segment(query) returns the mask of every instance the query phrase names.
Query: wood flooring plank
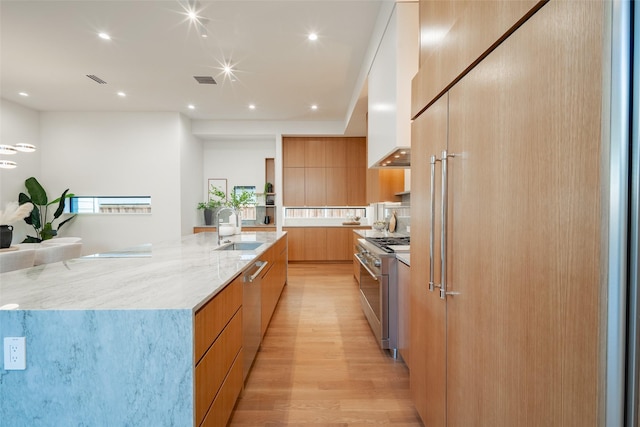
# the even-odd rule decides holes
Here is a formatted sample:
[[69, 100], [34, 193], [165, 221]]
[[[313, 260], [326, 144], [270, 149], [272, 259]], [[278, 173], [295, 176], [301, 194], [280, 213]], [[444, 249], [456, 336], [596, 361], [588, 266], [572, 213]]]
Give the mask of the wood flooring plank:
[[375, 425], [422, 426], [410, 396], [408, 371], [404, 363], [395, 360], [379, 348], [360, 307], [358, 290], [351, 264], [295, 264], [289, 266], [288, 281], [231, 419], [229, 426], [331, 426], [350, 427]]

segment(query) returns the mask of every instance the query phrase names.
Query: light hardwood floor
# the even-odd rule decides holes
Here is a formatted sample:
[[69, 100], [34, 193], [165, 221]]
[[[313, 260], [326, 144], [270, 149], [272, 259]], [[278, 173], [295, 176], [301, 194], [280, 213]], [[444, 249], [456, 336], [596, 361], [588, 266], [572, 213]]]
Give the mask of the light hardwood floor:
[[379, 348], [359, 305], [358, 291], [351, 264], [289, 264], [288, 281], [238, 403], [230, 421], [230, 426], [274, 426], [291, 425], [358, 426], [371, 425], [422, 426], [410, 398], [408, 370], [403, 362], [395, 360]]

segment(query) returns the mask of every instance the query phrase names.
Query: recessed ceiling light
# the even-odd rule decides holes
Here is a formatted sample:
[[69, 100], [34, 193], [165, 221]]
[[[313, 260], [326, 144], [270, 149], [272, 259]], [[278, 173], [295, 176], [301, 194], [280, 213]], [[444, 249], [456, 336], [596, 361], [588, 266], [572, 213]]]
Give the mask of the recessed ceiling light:
[[318, 35], [315, 33], [311, 33], [308, 35], [308, 39], [312, 41], [314, 41], [318, 39]]
[[192, 10], [190, 10], [189, 12], [188, 10], [187, 16], [188, 16], [190, 20], [194, 21], [197, 20], [198, 17], [196, 12]]
[[120, 91], [116, 93], [118, 94], [117, 95], [121, 97], [126, 97], [126, 93], [121, 91]]
[[7, 169], [11, 169], [16, 168], [17, 165], [16, 162], [5, 160], [0, 160], [0, 168]]
[[192, 109], [191, 110], [195, 109], [195, 106], [193, 104], [189, 104], [188, 107], [188, 109]]
[[29, 95], [28, 93], [24, 92], [19, 92], [19, 95], [24, 97], [28, 97]]
[[0, 144], [0, 154], [7, 155], [12, 155], [17, 153], [17, 150], [12, 146], [8, 145]]
[[313, 110], [317, 110], [318, 108], [319, 107], [315, 104], [314, 104], [309, 107]]
[[248, 108], [252, 110], [255, 110], [256, 109], [256, 105], [254, 104], [249, 104]]
[[109, 34], [102, 32], [97, 35], [102, 39], [106, 40], [110, 40], [111, 38]]
[[225, 64], [223, 67], [223, 69], [224, 73], [228, 75], [232, 73], [233, 69], [232, 68], [229, 64]]
[[13, 145], [15, 149], [22, 152], [34, 152], [36, 151], [36, 147], [34, 145], [26, 143], [17, 143]]

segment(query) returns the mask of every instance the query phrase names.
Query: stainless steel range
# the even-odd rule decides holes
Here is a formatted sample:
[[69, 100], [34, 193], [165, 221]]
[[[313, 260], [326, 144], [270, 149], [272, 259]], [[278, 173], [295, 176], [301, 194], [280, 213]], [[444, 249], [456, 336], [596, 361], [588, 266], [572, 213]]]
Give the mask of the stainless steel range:
[[409, 236], [390, 236], [388, 237], [369, 237], [358, 240], [358, 252], [356, 256], [360, 263], [360, 299], [362, 308], [376, 338], [383, 349], [388, 349], [393, 357], [397, 359], [398, 333], [398, 292], [396, 251], [408, 250], [410, 241]]

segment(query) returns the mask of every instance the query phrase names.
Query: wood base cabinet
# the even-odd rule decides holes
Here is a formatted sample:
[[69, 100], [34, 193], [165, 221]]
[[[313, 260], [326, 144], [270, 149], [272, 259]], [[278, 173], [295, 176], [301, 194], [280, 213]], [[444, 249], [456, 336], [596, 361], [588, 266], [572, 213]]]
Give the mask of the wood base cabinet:
[[[412, 259], [428, 260], [411, 266], [411, 387], [418, 411], [427, 426], [604, 426], [603, 395], [604, 362], [603, 338], [606, 328], [601, 318], [603, 295], [601, 191], [602, 186], [602, 91], [604, 7], [602, 3], [551, 1], [543, 6], [413, 121], [412, 149]], [[431, 222], [431, 181], [434, 185], [435, 216]], [[431, 238], [435, 241], [433, 254], [428, 250]], [[430, 275], [437, 286], [429, 290]], [[433, 269], [429, 268], [430, 255], [434, 257]]]
[[[284, 227], [283, 230], [288, 232], [289, 240], [289, 261], [320, 261], [324, 262], [331, 261], [349, 262], [353, 261], [353, 231], [354, 227]], [[359, 227], [363, 229], [367, 229], [370, 227]]]
[[201, 308], [195, 315], [195, 426], [222, 426], [226, 425], [242, 387], [242, 277], [238, 276], [234, 281]]

